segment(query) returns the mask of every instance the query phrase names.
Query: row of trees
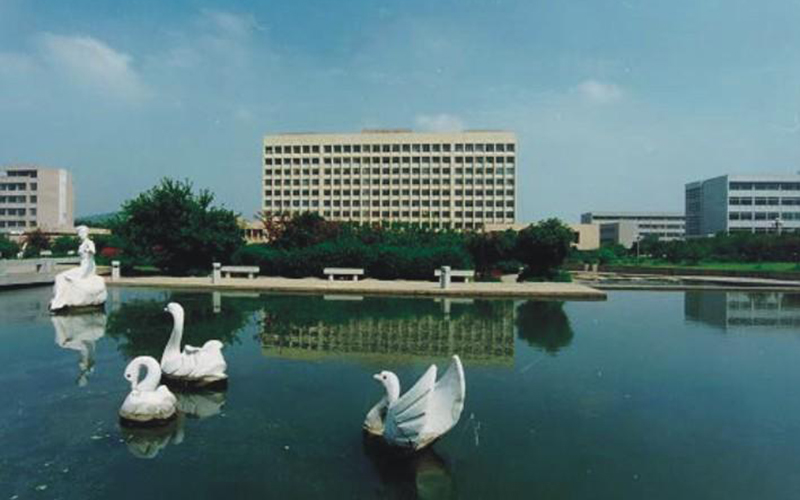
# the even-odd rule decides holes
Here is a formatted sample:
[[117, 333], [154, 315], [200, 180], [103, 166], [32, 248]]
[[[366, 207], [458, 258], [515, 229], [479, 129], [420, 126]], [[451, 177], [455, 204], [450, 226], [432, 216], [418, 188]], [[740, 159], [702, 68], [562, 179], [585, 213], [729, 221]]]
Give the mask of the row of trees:
[[475, 269], [483, 276], [522, 270], [522, 279], [554, 279], [569, 250], [573, 232], [556, 218], [523, 229], [498, 233], [439, 231], [409, 225], [371, 226], [329, 221], [314, 213], [266, 217], [264, 221], [270, 240], [267, 244], [246, 245], [235, 212], [213, 205], [214, 195], [203, 189], [196, 194], [190, 182], [163, 179], [159, 185], [124, 203], [119, 213], [107, 222], [113, 236], [95, 238], [101, 260], [119, 259], [124, 267], [151, 266], [172, 275], [207, 273], [212, 261], [259, 265], [262, 274], [294, 277], [322, 275], [322, 268], [332, 266], [365, 268], [369, 276], [387, 279], [431, 279], [434, 270], [445, 264], [459, 269]]
[[77, 237], [66, 235], [60, 236], [51, 241], [47, 235], [39, 229], [25, 233], [23, 240], [23, 244], [21, 245], [4, 234], [0, 234], [0, 258], [15, 258], [22, 250], [24, 258], [36, 257], [40, 255], [42, 251], [50, 251], [53, 256], [64, 256], [68, 255], [70, 251], [76, 251], [80, 242]]

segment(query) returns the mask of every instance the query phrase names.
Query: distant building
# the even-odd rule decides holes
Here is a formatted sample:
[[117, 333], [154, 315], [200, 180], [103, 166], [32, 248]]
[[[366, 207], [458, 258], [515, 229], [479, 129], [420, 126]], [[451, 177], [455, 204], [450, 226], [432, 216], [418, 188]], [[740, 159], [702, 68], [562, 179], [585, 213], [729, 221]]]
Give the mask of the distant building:
[[679, 212], [588, 212], [581, 215], [581, 222], [587, 224], [598, 224], [600, 228], [600, 240], [602, 244], [619, 244], [629, 249], [639, 238], [643, 239], [648, 236], [657, 236], [661, 242], [685, 238], [685, 215]]
[[74, 224], [73, 212], [74, 206], [72, 180], [70, 172], [63, 169], [50, 169], [27, 166], [5, 167], [0, 169], [0, 232], [19, 233], [39, 228], [45, 231], [55, 231], [71, 229]]
[[[573, 231], [574, 235], [572, 245], [576, 250], [597, 250], [600, 246], [600, 227], [596, 224], [567, 224]], [[487, 225], [485, 228], [486, 231], [504, 231], [510, 229], [517, 231], [522, 230], [531, 224], [517, 223], [515, 224], [503, 224]]]
[[369, 130], [353, 134], [318, 134], [310, 133], [269, 135], [264, 138], [262, 174], [262, 210], [268, 214], [312, 211], [332, 220], [365, 223], [411, 223], [433, 228], [479, 229], [489, 224], [514, 223], [516, 216], [516, 197], [517, 147], [515, 133], [499, 131], [471, 131], [455, 133], [419, 133], [406, 130]]
[[800, 227], [800, 174], [787, 174], [785, 175], [726, 175], [687, 184], [685, 193], [686, 213], [686, 232], [689, 237], [709, 236], [721, 232], [739, 232], [762, 233], [782, 231], [798, 231]]

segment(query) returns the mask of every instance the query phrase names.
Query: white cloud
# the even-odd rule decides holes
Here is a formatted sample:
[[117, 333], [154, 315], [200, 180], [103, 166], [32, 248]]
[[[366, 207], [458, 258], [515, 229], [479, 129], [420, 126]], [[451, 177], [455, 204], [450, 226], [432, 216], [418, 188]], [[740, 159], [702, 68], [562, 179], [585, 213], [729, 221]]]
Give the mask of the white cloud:
[[465, 125], [462, 119], [457, 116], [444, 113], [440, 114], [434, 115], [418, 115], [415, 120], [416, 126], [419, 129], [423, 131], [438, 132], [456, 132], [464, 130]]
[[131, 57], [124, 53], [117, 51], [98, 39], [88, 36], [66, 36], [43, 32], [38, 39], [44, 59], [55, 69], [68, 79], [77, 84], [111, 96], [134, 100], [144, 97], [148, 93], [139, 76], [131, 64]]
[[623, 95], [623, 91], [618, 85], [611, 83], [606, 83], [591, 79], [584, 81], [577, 85], [576, 90], [583, 98], [592, 103], [597, 104], [607, 104], [615, 102], [621, 99]]

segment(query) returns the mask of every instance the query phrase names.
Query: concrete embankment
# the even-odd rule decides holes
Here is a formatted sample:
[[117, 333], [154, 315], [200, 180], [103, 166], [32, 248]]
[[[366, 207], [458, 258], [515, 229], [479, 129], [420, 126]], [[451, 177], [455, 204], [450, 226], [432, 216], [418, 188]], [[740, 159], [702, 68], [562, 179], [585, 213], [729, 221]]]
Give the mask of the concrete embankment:
[[240, 278], [224, 278], [214, 285], [209, 277], [124, 277], [115, 281], [107, 280], [108, 286], [125, 286], [194, 289], [255, 291], [268, 292], [409, 296], [450, 297], [534, 298], [570, 300], [606, 300], [606, 293], [589, 286], [573, 283], [518, 283], [496, 282], [452, 283], [448, 289], [441, 289], [437, 282], [395, 280], [387, 281], [368, 279], [357, 281], [331, 281], [315, 278], [294, 279], [270, 277], [259, 277], [254, 279]]

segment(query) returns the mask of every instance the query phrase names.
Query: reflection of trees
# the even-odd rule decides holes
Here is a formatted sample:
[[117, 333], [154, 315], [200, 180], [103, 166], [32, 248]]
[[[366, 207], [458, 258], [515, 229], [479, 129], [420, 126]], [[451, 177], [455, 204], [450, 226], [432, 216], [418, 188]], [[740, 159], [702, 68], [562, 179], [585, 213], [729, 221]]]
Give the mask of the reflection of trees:
[[219, 313], [214, 313], [210, 294], [202, 293], [173, 293], [165, 300], [142, 299], [125, 302], [108, 315], [106, 334], [119, 342], [118, 349], [128, 358], [143, 355], [150, 355], [159, 359], [171, 332], [173, 323], [172, 318], [164, 309], [168, 302], [179, 302], [186, 312], [183, 343], [199, 346], [212, 339], [220, 340], [227, 345], [236, 341], [236, 333], [246, 325], [248, 320], [259, 304], [258, 300], [238, 298], [228, 300], [224, 297], [225, 302]]
[[445, 460], [430, 447], [420, 452], [412, 454], [398, 454], [396, 450], [391, 450], [379, 439], [369, 436], [364, 437], [364, 451], [376, 468], [378, 476], [387, 490], [379, 492], [382, 498], [450, 499], [458, 497], [448, 466]]
[[547, 301], [528, 301], [520, 305], [517, 311], [516, 323], [519, 337], [525, 340], [530, 344], [538, 347], [549, 353], [554, 354], [571, 343], [574, 334], [568, 317], [563, 308], [563, 302]]
[[274, 354], [282, 357], [306, 359], [329, 355], [351, 355], [365, 358], [404, 360], [420, 357], [427, 359], [434, 357], [446, 358], [456, 353], [464, 359], [494, 362], [510, 362], [513, 357], [513, 304], [509, 301], [476, 301], [468, 303], [451, 303], [446, 306], [449, 313], [444, 312], [445, 305], [432, 300], [369, 297], [361, 301], [328, 301], [315, 297], [275, 297], [264, 301], [264, 321], [261, 339], [265, 354]]

